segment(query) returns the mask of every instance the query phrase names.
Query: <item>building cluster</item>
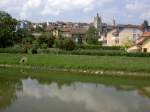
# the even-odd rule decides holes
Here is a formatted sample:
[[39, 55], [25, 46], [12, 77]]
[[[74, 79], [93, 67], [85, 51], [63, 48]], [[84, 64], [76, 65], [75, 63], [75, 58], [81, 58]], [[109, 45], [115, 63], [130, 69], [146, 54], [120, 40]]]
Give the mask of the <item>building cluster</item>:
[[[37, 28], [39, 27], [44, 29], [44, 31], [49, 32], [51, 32], [54, 36], [58, 37], [62, 36], [71, 38], [76, 41], [74, 42], [80, 43], [84, 43], [82, 42], [86, 41], [86, 33], [88, 30], [90, 26], [94, 26], [96, 28], [99, 35], [99, 37], [98, 41], [102, 41], [100, 42], [105, 46], [121, 46], [128, 42], [129, 41], [131, 41], [138, 45], [141, 44], [148, 39], [148, 35], [150, 39], [150, 37], [149, 33], [144, 33], [146, 32], [150, 32], [150, 27], [148, 27], [144, 32], [142, 26], [140, 25], [122, 24], [116, 24], [116, 21], [113, 19], [112, 25], [108, 25], [107, 23], [103, 23], [102, 18], [101, 18], [98, 13], [94, 18], [93, 22], [91, 23], [82, 23], [64, 22], [59, 21], [55, 22], [36, 23], [30, 23], [26, 21], [21, 21], [19, 27], [17, 28], [25, 28], [37, 35], [41, 35], [33, 31]], [[145, 52], [150, 51], [143, 48], [144, 50], [141, 51]], [[142, 38], [144, 40], [139, 40]], [[145, 38], [146, 35], [146, 40]]]

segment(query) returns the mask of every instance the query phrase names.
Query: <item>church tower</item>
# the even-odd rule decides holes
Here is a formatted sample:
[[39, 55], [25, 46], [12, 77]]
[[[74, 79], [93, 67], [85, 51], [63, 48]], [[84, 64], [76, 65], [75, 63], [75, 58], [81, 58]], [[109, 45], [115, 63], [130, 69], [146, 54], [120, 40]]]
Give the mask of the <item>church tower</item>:
[[113, 18], [113, 24], [112, 24], [115, 29], [116, 26], [116, 21], [114, 17]]
[[101, 35], [102, 35], [103, 30], [102, 29], [102, 20], [98, 13], [97, 14], [96, 18], [95, 16], [94, 19], [94, 26], [97, 30], [100, 36]]

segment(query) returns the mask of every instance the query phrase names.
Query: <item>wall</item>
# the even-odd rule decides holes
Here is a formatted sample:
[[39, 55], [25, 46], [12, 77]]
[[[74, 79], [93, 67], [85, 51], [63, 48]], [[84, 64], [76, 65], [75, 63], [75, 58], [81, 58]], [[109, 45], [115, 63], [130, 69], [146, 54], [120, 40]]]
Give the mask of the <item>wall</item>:
[[143, 48], [147, 48], [147, 52], [149, 52], [150, 54], [150, 39], [148, 39], [143, 43], [142, 47], [142, 51], [143, 53]]

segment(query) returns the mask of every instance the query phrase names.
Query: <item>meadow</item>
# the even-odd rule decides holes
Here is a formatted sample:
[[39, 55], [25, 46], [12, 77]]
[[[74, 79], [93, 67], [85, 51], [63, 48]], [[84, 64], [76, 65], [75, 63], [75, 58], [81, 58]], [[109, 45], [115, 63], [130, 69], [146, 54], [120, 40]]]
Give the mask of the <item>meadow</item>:
[[150, 73], [150, 58], [146, 57], [134, 57], [116, 56], [96, 56], [78, 55], [68, 55], [44, 54], [37, 54], [33, 55], [29, 54], [14, 54], [0, 53], [0, 64], [19, 65], [21, 64], [19, 63], [22, 58], [25, 57], [27, 58], [27, 62], [26, 65], [35, 66], [44, 66], [54, 68], [73, 69], [93, 70], [109, 70], [118, 71], [137, 72], [145, 72]]

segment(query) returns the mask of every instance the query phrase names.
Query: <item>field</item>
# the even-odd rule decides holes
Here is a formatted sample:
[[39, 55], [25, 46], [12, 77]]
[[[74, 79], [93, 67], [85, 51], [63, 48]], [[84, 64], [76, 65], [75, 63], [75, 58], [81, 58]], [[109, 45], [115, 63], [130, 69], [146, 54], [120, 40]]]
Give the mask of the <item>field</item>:
[[115, 56], [117, 57], [109, 56], [91, 56], [79, 55], [81, 56], [75, 55], [64, 55], [46, 54], [31, 55], [19, 54], [2, 54], [4, 53], [0, 54], [0, 64], [8, 64], [13, 65], [13, 64], [17, 65], [21, 64], [18, 62], [20, 61], [22, 57], [27, 57], [28, 60], [26, 64], [28, 65], [35, 66], [45, 66], [55, 68], [77, 69], [92, 70], [109, 70], [118, 71], [137, 72], [146, 72], [150, 73], [150, 58], [146, 57], [131, 57]]

